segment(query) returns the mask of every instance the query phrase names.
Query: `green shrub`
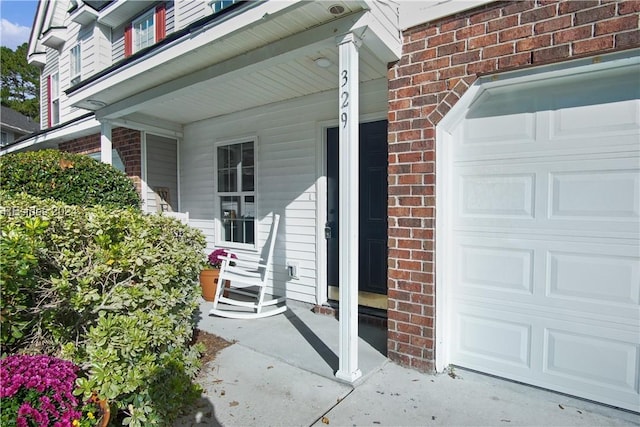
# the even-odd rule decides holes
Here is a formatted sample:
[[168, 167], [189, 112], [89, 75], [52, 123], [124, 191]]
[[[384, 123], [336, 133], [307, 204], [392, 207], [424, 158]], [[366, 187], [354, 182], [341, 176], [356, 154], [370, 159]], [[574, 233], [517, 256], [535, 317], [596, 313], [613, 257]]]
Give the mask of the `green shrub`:
[[168, 217], [144, 214], [135, 209], [113, 209], [103, 206], [88, 207], [72, 206], [50, 200], [42, 200], [23, 194], [9, 196], [0, 191], [0, 244], [2, 307], [2, 353], [36, 353], [53, 355], [72, 360], [88, 373], [87, 378], [77, 380], [85, 399], [94, 391], [106, 398], [120, 411], [121, 422], [133, 425], [162, 424], [174, 418], [182, 407], [197, 398], [200, 390], [191, 382], [198, 369], [198, 349], [190, 346], [199, 296], [197, 277], [201, 267], [205, 243], [202, 233]]
[[0, 189], [12, 194], [23, 192], [41, 198], [51, 198], [72, 205], [94, 206], [99, 204], [115, 207], [131, 207], [140, 206], [140, 198], [132, 181], [124, 174], [111, 166], [93, 159], [85, 155], [73, 154], [51, 149], [47, 150], [13, 153], [0, 157]]

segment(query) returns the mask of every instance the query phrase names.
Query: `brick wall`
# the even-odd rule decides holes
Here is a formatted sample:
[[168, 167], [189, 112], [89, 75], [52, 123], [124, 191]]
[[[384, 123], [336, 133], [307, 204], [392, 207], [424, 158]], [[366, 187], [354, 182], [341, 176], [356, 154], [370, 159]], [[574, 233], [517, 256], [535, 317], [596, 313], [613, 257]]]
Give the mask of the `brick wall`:
[[399, 62], [389, 69], [389, 188], [388, 355], [390, 359], [423, 371], [433, 371], [434, 365], [435, 267], [434, 263], [435, 229], [435, 127], [460, 98], [479, 75], [505, 71], [639, 47], [640, 43], [639, 19], [640, 1], [617, 1], [605, 0], [583, 1], [532, 0], [498, 2], [429, 24], [407, 30], [404, 34], [403, 56]]
[[[139, 194], [141, 190], [141, 136], [139, 131], [120, 127], [112, 129], [112, 145], [117, 151], [125, 166], [125, 172], [133, 181]], [[92, 154], [100, 151], [100, 133], [91, 135], [64, 142], [59, 144], [59, 149], [63, 151], [82, 154]]]

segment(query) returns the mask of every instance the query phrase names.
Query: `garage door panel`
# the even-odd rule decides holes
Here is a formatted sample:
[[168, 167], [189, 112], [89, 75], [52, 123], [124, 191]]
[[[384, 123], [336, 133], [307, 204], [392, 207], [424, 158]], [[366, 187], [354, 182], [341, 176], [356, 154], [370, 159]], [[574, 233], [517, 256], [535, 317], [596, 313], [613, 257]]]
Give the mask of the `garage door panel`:
[[485, 234], [455, 232], [453, 252], [456, 267], [451, 273], [451, 286], [449, 291], [453, 298], [470, 299], [485, 305], [496, 303], [510, 304], [518, 310], [540, 316], [561, 319], [569, 315], [578, 319], [586, 317], [601, 322], [614, 322], [640, 328], [640, 252], [636, 244], [604, 244], [593, 239], [577, 242], [567, 241], [565, 237], [533, 236], [515, 234], [505, 238]]
[[638, 346], [628, 342], [611, 339], [607, 337], [588, 335], [566, 330], [545, 329], [545, 356], [543, 370], [546, 374], [558, 377], [558, 382], [569, 381], [583, 383], [585, 388], [605, 388], [630, 393], [638, 393], [638, 363], [639, 351]]
[[549, 276], [548, 281], [548, 291], [549, 297], [590, 303], [602, 306], [601, 310], [605, 313], [614, 308], [609, 303], [618, 303], [617, 310], [626, 307], [631, 310], [638, 310], [640, 295], [640, 258], [636, 257], [599, 253], [570, 252], [550, 251], [548, 255]]
[[[640, 125], [640, 100], [628, 100], [627, 101], [613, 102], [602, 104], [577, 106], [572, 108], [560, 108], [561, 102], [557, 101], [549, 118], [550, 128], [549, 140], [558, 143], [575, 141], [586, 136], [591, 143], [596, 143], [597, 138], [606, 138], [606, 140], [610, 140], [614, 137], [638, 135], [638, 129]], [[603, 144], [602, 139], [598, 143]], [[613, 138], [614, 143], [618, 142]]]
[[570, 172], [551, 173], [550, 210], [551, 219], [563, 219], [570, 216], [572, 220], [598, 218], [625, 220], [640, 220], [640, 175], [637, 169], [619, 169], [617, 170], [585, 170]]
[[535, 174], [487, 174], [485, 175], [469, 175], [461, 176], [459, 199], [459, 216], [472, 218], [477, 217], [510, 218], [533, 219], [534, 212]]
[[444, 284], [449, 336], [445, 338], [452, 363], [637, 411], [640, 407], [640, 91], [638, 80], [640, 66], [636, 65], [546, 78], [521, 79], [498, 87], [492, 83], [483, 84], [463, 119], [451, 131], [451, 143], [445, 148], [445, 188], [438, 187], [441, 206], [439, 220], [444, 226], [444, 262], [446, 274], [438, 267], [440, 284]]
[[529, 296], [533, 294], [533, 268], [534, 250], [509, 247], [494, 247], [470, 245], [460, 245], [458, 253], [461, 266], [459, 271], [461, 277], [456, 282], [463, 286], [476, 288], [479, 293], [495, 291], [506, 294], [514, 293]]
[[578, 235], [623, 238], [640, 236], [640, 159], [637, 151], [618, 154], [619, 158], [595, 158], [591, 156], [574, 156], [569, 159], [522, 159], [506, 161], [455, 162], [452, 169], [454, 174], [452, 181], [456, 194], [452, 199], [454, 227], [468, 230], [497, 229], [530, 230], [564, 234], [571, 232]]
[[517, 322], [512, 319], [507, 320], [499, 313], [495, 313], [495, 317], [487, 316], [487, 312], [480, 314], [475, 314], [472, 306], [462, 310], [455, 321], [457, 341], [457, 359], [455, 363], [474, 363], [479, 359], [483, 359], [486, 363], [498, 365], [506, 364], [511, 367], [507, 369], [519, 372], [530, 369], [531, 339], [531, 328], [529, 324]]

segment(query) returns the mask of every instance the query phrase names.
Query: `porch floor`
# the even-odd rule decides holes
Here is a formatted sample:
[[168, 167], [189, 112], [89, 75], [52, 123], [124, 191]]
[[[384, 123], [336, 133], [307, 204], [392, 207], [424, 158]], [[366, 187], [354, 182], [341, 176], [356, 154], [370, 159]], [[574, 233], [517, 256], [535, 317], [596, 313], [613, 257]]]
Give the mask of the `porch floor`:
[[[289, 300], [287, 303], [288, 309], [285, 313], [261, 319], [250, 320], [222, 318], [208, 315], [213, 303], [201, 301], [198, 328], [230, 341], [236, 341], [245, 347], [272, 357], [295, 367], [335, 380], [335, 373], [338, 369], [339, 321], [331, 316], [312, 313], [312, 305]], [[386, 361], [387, 330], [361, 322], [359, 322], [359, 367], [363, 374], [362, 379], [366, 378], [368, 374], [379, 370]]]
[[454, 425], [465, 426], [543, 425], [556, 426], [640, 426], [640, 415], [541, 389], [458, 368], [448, 374], [427, 375], [391, 363], [385, 358], [386, 330], [368, 325], [360, 324], [359, 363], [364, 376], [353, 386], [337, 380], [334, 373], [338, 366], [338, 321], [332, 316], [313, 314], [310, 305], [288, 300], [288, 312], [271, 317], [253, 320], [238, 320], [208, 316], [212, 303], [202, 301], [198, 323], [200, 329], [236, 343], [219, 352], [216, 359], [205, 365], [197, 380], [203, 388], [203, 395], [196, 406], [174, 423], [174, 427], [201, 426], [344, 426], [367, 425], [398, 426]]

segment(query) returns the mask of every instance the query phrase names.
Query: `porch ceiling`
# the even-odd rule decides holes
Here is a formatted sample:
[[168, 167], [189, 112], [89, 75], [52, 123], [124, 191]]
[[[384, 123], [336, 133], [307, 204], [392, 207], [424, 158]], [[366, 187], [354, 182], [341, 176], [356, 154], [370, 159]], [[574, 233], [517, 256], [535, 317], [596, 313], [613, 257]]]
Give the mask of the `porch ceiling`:
[[[97, 119], [115, 120], [145, 117], [152, 124], [157, 126], [163, 123], [172, 128], [181, 125], [242, 110], [337, 88], [338, 79], [338, 50], [335, 37], [352, 30], [362, 31], [364, 43], [360, 51], [360, 81], [367, 81], [386, 77], [387, 62], [394, 59], [389, 53], [392, 49], [380, 49], [381, 40], [387, 35], [375, 34], [375, 27], [381, 27], [378, 17], [364, 7], [367, 2], [343, 2], [346, 12], [337, 19], [326, 10], [330, 4], [325, 2], [301, 2], [268, 16], [264, 14], [259, 22], [240, 28], [226, 36], [215, 38], [168, 60], [162, 60], [160, 52], [155, 66], [145, 71], [143, 61], [113, 75], [108, 75], [69, 95], [73, 105], [95, 110]], [[181, 43], [185, 44], [184, 49], [208, 31], [221, 31], [220, 26], [232, 24], [228, 22], [181, 40], [174, 47], [179, 50]], [[313, 60], [321, 57], [329, 59], [332, 64], [327, 68], [319, 68]], [[91, 101], [98, 101], [107, 105], [97, 110]], [[130, 77], [116, 79], [116, 74], [126, 75]], [[154, 59], [144, 58], [147, 64]]]

